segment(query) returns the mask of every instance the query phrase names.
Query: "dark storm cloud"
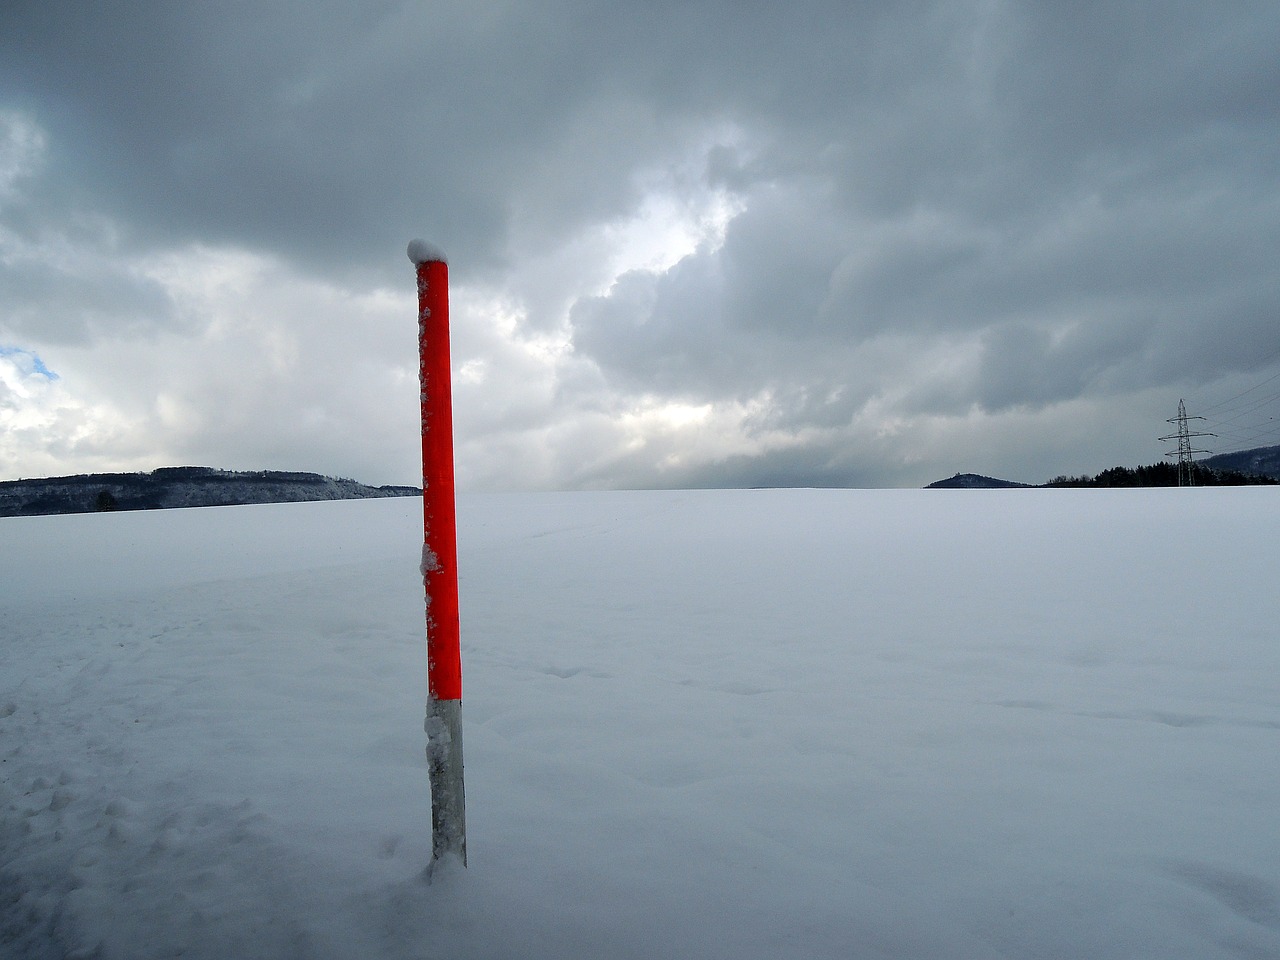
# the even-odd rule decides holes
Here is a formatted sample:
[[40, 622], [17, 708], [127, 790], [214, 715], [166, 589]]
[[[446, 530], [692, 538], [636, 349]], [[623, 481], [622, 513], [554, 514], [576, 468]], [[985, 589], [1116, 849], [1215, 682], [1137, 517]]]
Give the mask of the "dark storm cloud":
[[635, 197], [626, 173], [637, 159], [664, 147], [659, 138], [681, 122], [678, 113], [657, 117], [648, 87], [663, 85], [657, 73], [674, 68], [670, 52], [654, 61], [636, 45], [651, 31], [649, 12], [620, 15], [609, 6], [408, 3], [324, 4], [210, 4], [187, 8], [161, 3], [105, 3], [79, 9], [20, 3], [5, 15], [3, 85], [10, 96], [35, 107], [64, 151], [62, 175], [111, 204], [111, 211], [148, 234], [175, 240], [246, 242], [331, 264], [360, 265], [385, 259], [384, 246], [428, 225], [452, 239], [456, 260], [481, 264], [500, 262], [513, 215], [529, 219], [550, 244], [585, 220], [624, 210]]
[[[657, 382], [697, 397], [777, 380], [804, 398], [827, 377], [827, 359], [878, 335], [979, 334], [983, 361], [962, 401], [994, 408], [1068, 400], [1094, 389], [1141, 388], [1175, 373], [1156, 358], [1181, 353], [1187, 380], [1220, 370], [1224, 357], [1267, 356], [1276, 339], [1263, 317], [1273, 307], [1278, 273], [1272, 254], [1280, 240], [1275, 194], [1280, 146], [1277, 109], [1280, 78], [1271, 50], [1276, 18], [1262, 7], [1249, 27], [1202, 7], [1083, 5], [1043, 8], [989, 7], [1004, 14], [960, 23], [922, 17], [914, 41], [900, 43], [885, 61], [902, 67], [920, 49], [936, 54], [915, 79], [894, 74], [886, 90], [851, 83], [844, 101], [830, 99], [821, 114], [827, 143], [807, 159], [780, 164], [769, 185], [739, 184], [749, 209], [731, 225], [722, 248], [702, 252], [663, 276], [627, 277], [608, 296], [580, 304], [574, 321], [580, 347], [628, 382]], [[816, 121], [779, 114], [776, 121], [812, 135]], [[1249, 347], [1220, 336], [1223, 327], [1239, 329]], [[949, 42], [929, 42], [933, 26], [949, 33]]]
[[[354, 290], [402, 283], [404, 241], [424, 233], [447, 245], [457, 280], [517, 308], [511, 336], [540, 343], [527, 354], [476, 335], [475, 378], [486, 387], [484, 422], [513, 423], [492, 408], [517, 403], [528, 435], [573, 437], [552, 461], [573, 463], [601, 431], [566, 423], [670, 402], [738, 409], [743, 453], [698, 455], [706, 440], [691, 427], [676, 440], [635, 444], [586, 473], [550, 473], [539, 482], [646, 483], [897, 482], [929, 456], [918, 451], [935, 417], [1007, 416], [1164, 390], [1162, 401], [1221, 379], [1259, 374], [1280, 350], [1274, 321], [1280, 293], [1280, 8], [1262, 3], [823, 2], [493, 3], [8, 3], [0, 14], [0, 108], [18, 111], [48, 134], [42, 164], [0, 208], [0, 241], [27, 252], [0, 271], [8, 336], [85, 343], [106, 332], [179, 330], [190, 320], [144, 269], [80, 271], [48, 253], [50, 232], [83, 235], [86, 216], [111, 223], [89, 239], [93, 249], [148, 258], [192, 243], [248, 250]], [[734, 212], [681, 259], [609, 272], [592, 258], [600, 231], [633, 218], [656, 189], [693, 211], [717, 197]], [[540, 387], [510, 383], [556, 351], [537, 339], [560, 336], [572, 349]], [[867, 463], [847, 459], [852, 436], [876, 436]]]
[[6, 14], [4, 84], [10, 94], [39, 108], [59, 143], [71, 149], [64, 172], [139, 225], [178, 237], [247, 240], [339, 261], [379, 257], [377, 241], [430, 218], [480, 260], [497, 255], [512, 216], [528, 216], [552, 243], [585, 219], [623, 211], [634, 196], [627, 174], [645, 156], [661, 156], [680, 125], [726, 117], [749, 123], [774, 142], [767, 161], [782, 168], [811, 168], [814, 150], [833, 154], [882, 143], [874, 154], [895, 168], [922, 143], [937, 151], [938, 135], [918, 122], [953, 114], [927, 81], [967, 54], [965, 18], [943, 18], [926, 5], [730, 4], [496, 4], [368, 3], [356, 5], [103, 3], [80, 8], [18, 3]]

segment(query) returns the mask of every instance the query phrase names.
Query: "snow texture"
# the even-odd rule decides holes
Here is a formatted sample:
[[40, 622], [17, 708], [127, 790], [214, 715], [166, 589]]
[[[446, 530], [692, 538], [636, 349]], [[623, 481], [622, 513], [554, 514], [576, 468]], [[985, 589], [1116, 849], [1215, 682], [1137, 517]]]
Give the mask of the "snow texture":
[[407, 253], [410, 260], [415, 264], [419, 264], [427, 262], [437, 262], [448, 263], [447, 258], [442, 249], [436, 245], [421, 239], [414, 239], [408, 244]]
[[420, 573], [424, 578], [429, 573], [436, 571], [440, 569], [440, 564], [437, 554], [432, 550], [428, 544], [424, 542], [421, 550]]
[[461, 496], [459, 520], [470, 867], [424, 873], [431, 847], [424, 707], [420, 500], [392, 499], [4, 519], [0, 533], [0, 955], [9, 958], [645, 958], [1062, 958], [1175, 960], [1280, 957], [1280, 673], [1277, 499], [1265, 487], [1184, 490], [740, 491]]

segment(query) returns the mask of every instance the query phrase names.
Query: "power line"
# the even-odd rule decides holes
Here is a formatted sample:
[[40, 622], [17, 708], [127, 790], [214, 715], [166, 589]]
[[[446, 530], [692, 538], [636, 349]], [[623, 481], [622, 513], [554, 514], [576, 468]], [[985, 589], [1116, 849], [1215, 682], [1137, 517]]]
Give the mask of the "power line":
[[[1250, 393], [1259, 388], [1280, 378], [1280, 371], [1276, 374], [1236, 395], [1209, 407], [1205, 411], [1206, 414], [1211, 413], [1231, 402]], [[1264, 368], [1273, 360], [1280, 357], [1280, 350], [1278, 350], [1262, 360], [1258, 366]]]
[[[1228, 441], [1233, 446], [1219, 453], [1230, 453], [1276, 443], [1280, 438], [1280, 392], [1274, 389], [1257, 397], [1257, 392], [1280, 379], [1280, 371], [1227, 398], [1203, 409], [1205, 424], [1215, 431], [1215, 435]], [[1280, 357], [1280, 350], [1260, 361], [1263, 369], [1274, 360]]]

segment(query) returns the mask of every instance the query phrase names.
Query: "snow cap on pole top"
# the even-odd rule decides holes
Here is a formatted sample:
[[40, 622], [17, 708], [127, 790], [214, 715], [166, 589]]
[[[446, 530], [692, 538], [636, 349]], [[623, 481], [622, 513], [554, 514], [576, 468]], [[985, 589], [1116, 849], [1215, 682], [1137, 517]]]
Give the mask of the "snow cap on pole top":
[[447, 258], [442, 249], [436, 245], [421, 239], [413, 239], [408, 245], [407, 253], [410, 260], [415, 264], [420, 264], [428, 262], [436, 262], [447, 263]]

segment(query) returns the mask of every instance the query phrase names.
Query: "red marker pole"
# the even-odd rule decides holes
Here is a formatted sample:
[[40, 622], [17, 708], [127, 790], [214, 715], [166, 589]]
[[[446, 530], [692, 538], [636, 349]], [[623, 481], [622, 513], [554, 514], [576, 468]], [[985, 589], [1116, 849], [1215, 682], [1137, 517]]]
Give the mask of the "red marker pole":
[[432, 864], [448, 854], [457, 855], [466, 866], [465, 806], [461, 719], [461, 668], [458, 601], [455, 499], [449, 334], [448, 269], [443, 252], [425, 241], [413, 240], [407, 253], [416, 266], [419, 303], [419, 332], [423, 481], [424, 540], [422, 565], [426, 602], [426, 631], [428, 674], [428, 699], [425, 724], [432, 807]]

